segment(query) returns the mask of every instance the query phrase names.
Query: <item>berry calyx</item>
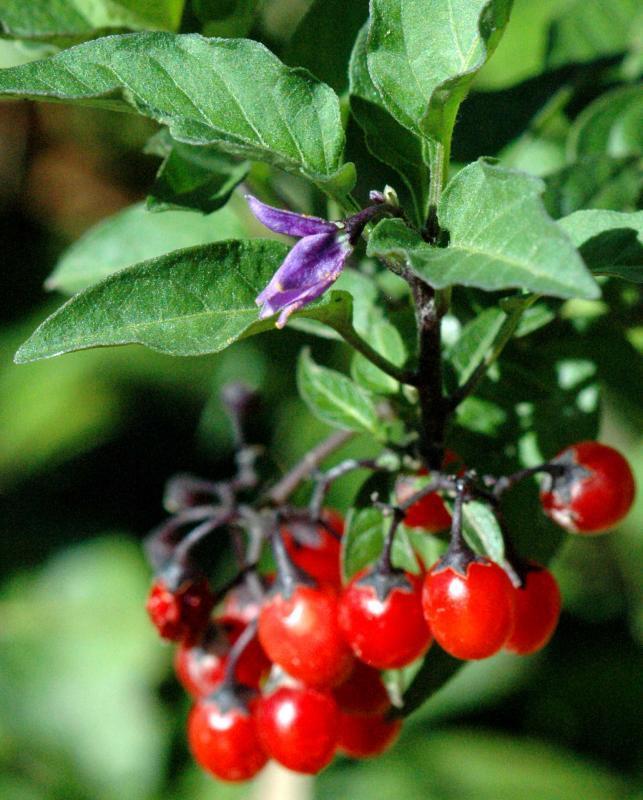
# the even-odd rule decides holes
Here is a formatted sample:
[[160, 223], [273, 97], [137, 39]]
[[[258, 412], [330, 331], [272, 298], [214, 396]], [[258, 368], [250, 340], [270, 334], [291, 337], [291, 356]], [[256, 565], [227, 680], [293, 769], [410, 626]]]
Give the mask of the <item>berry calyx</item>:
[[192, 642], [196, 640], [207, 624], [214, 604], [214, 597], [205, 578], [185, 580], [173, 591], [163, 579], [159, 578], [154, 581], [149, 593], [146, 608], [151, 620], [163, 638], [173, 641], [183, 641]]
[[338, 622], [338, 608], [337, 595], [331, 587], [298, 585], [288, 596], [279, 591], [267, 599], [260, 613], [258, 631], [260, 641], [269, 659], [280, 666], [291, 676], [311, 686], [326, 687], [337, 685], [346, 679], [352, 667], [353, 657], [341, 634]]
[[383, 715], [388, 711], [391, 705], [390, 698], [379, 671], [356, 659], [352, 672], [346, 681], [333, 690], [333, 695], [341, 711], [350, 714]]
[[520, 655], [531, 654], [543, 648], [551, 638], [557, 625], [561, 607], [561, 595], [556, 581], [552, 574], [545, 568], [535, 564], [527, 564], [523, 580], [523, 586], [514, 589], [515, 617], [513, 632], [505, 644], [505, 649]]
[[257, 726], [261, 743], [268, 754], [287, 768], [304, 774], [315, 774], [331, 762], [336, 748], [338, 737], [339, 710], [331, 694], [305, 686], [292, 687], [282, 686], [272, 693], [261, 698], [256, 709]]
[[[404, 518], [404, 524], [411, 528], [419, 528], [431, 533], [436, 533], [450, 529], [452, 518], [442, 498], [438, 492], [431, 492], [423, 497], [408, 508]], [[413, 476], [406, 475], [398, 477], [395, 488], [396, 499], [398, 504], [403, 503], [421, 488]], [[443, 462], [444, 468], [456, 466], [460, 463], [460, 458], [452, 450], [446, 450]], [[423, 467], [416, 475], [423, 476], [428, 475], [428, 471]]]
[[366, 758], [380, 755], [390, 748], [398, 738], [402, 725], [402, 721], [398, 719], [388, 719], [381, 715], [352, 715], [341, 712], [340, 716], [339, 725], [338, 750], [353, 758]]
[[344, 520], [338, 512], [326, 508], [321, 515], [326, 526], [318, 525], [313, 533], [313, 540], [309, 542], [303, 542], [288, 530], [283, 530], [283, 538], [288, 553], [294, 564], [304, 571], [320, 583], [327, 583], [339, 588], [341, 584], [340, 555], [340, 542], [344, 529]]
[[425, 617], [437, 642], [446, 652], [459, 659], [471, 660], [487, 658], [501, 649], [511, 634], [514, 622], [514, 589], [505, 571], [489, 559], [475, 556], [463, 566], [451, 565], [447, 555], [437, 563], [425, 577], [422, 599]]
[[395, 570], [387, 574], [377, 568], [363, 571], [352, 579], [341, 595], [339, 610], [339, 623], [346, 640], [360, 660], [377, 669], [391, 669], [403, 667], [422, 655], [428, 650], [432, 640], [431, 631], [423, 616], [421, 599], [422, 585], [420, 578], [411, 574]]
[[[268, 758], [259, 740], [254, 713], [230, 690], [226, 689], [209, 697], [198, 700], [191, 710], [188, 721], [188, 742], [194, 758], [201, 767], [222, 780], [234, 782], [249, 780], [264, 766]], [[256, 701], [250, 701], [252, 707]]]
[[[192, 646], [184, 644], [177, 649], [175, 657], [175, 669], [178, 679], [189, 693], [196, 697], [209, 695], [220, 685], [224, 677], [231, 646], [237, 641], [246, 626], [238, 621], [219, 619], [209, 625], [199, 642]], [[270, 663], [255, 635], [244, 648], [235, 666], [234, 677], [236, 682], [251, 688], [257, 688], [269, 671]]]
[[635, 484], [631, 469], [626, 459], [616, 449], [594, 441], [585, 441], [570, 446], [559, 453], [551, 463], [565, 468], [561, 475], [547, 476], [540, 491], [540, 498], [543, 509], [548, 516], [568, 532], [582, 534], [600, 534], [614, 527], [626, 516], [634, 500]]

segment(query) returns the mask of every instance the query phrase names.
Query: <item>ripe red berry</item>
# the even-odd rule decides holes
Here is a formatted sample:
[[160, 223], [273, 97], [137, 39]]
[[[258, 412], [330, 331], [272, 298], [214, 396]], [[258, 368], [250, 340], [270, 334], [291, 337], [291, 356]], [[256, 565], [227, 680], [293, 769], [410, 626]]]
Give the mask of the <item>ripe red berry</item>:
[[423, 599], [424, 614], [433, 632], [435, 639], [446, 652], [460, 659], [482, 659], [492, 655], [502, 648], [512, 632], [514, 616], [514, 589], [505, 571], [489, 559], [485, 558], [469, 562], [462, 572], [439, 561], [425, 577]]
[[[245, 625], [239, 622], [219, 619], [210, 626], [196, 645], [181, 645], [177, 650], [175, 656], [175, 670], [178, 678], [186, 690], [195, 697], [205, 696], [213, 692], [219, 685], [223, 679], [230, 648], [243, 632]], [[258, 688], [262, 680], [269, 671], [270, 663], [257, 638], [255, 636], [244, 649], [236, 665], [235, 676], [237, 682], [251, 688]]]
[[306, 774], [315, 774], [329, 764], [333, 757], [337, 743], [339, 716], [337, 705], [329, 693], [304, 686], [296, 687], [285, 686], [279, 688], [271, 694], [260, 699], [256, 711], [256, 719], [261, 743], [270, 756], [289, 769]]
[[387, 577], [374, 570], [361, 572], [350, 581], [340, 598], [339, 621], [345, 638], [359, 659], [378, 669], [394, 669], [407, 665], [426, 652], [431, 643], [431, 632], [423, 616], [421, 598], [422, 584], [420, 578], [404, 572]]
[[505, 645], [506, 649], [518, 654], [524, 655], [536, 652], [546, 645], [552, 636], [557, 624], [561, 607], [561, 595], [555, 579], [548, 570], [538, 565], [529, 565], [522, 587], [514, 589], [515, 612], [514, 630]]
[[351, 715], [340, 712], [338, 747], [340, 751], [353, 758], [366, 758], [382, 754], [392, 746], [398, 737], [402, 726], [401, 720], [389, 720], [381, 715]]
[[[420, 528], [431, 533], [436, 533], [450, 528], [452, 519], [450, 513], [446, 507], [442, 498], [439, 493], [433, 492], [426, 495], [420, 500], [410, 506], [405, 515], [404, 524], [411, 528]], [[398, 503], [403, 503], [421, 488], [415, 478], [407, 475], [399, 477], [396, 482], [395, 492]], [[452, 451], [446, 450], [443, 463], [444, 468], [457, 466], [461, 459]], [[427, 469], [421, 469], [417, 475], [424, 476], [428, 474]]]
[[333, 534], [323, 526], [318, 526], [315, 532], [316, 541], [309, 544], [300, 542], [287, 530], [283, 530], [283, 538], [288, 553], [294, 564], [321, 583], [327, 583], [337, 587], [341, 587], [340, 553], [340, 539], [344, 530], [344, 520], [338, 512], [326, 508], [322, 514], [324, 521], [333, 530]]
[[331, 587], [315, 587], [298, 584], [287, 597], [280, 591], [267, 599], [260, 613], [258, 631], [260, 641], [268, 657], [293, 677], [311, 686], [324, 687], [337, 685], [347, 677], [352, 667], [353, 657], [340, 632], [337, 617], [337, 596]]
[[353, 669], [347, 680], [333, 690], [333, 695], [341, 711], [350, 714], [382, 715], [387, 712], [391, 705], [390, 698], [382, 679], [379, 671], [357, 659]]
[[223, 780], [236, 782], [250, 779], [264, 766], [268, 758], [260, 743], [253, 713], [241, 704], [230, 704], [217, 695], [197, 701], [191, 711], [188, 721], [188, 741], [192, 754], [201, 767]]
[[626, 459], [614, 448], [592, 441], [584, 441], [567, 448], [557, 455], [552, 463], [562, 465], [567, 468], [562, 475], [545, 479], [540, 495], [541, 503], [546, 514], [569, 532], [583, 534], [596, 534], [604, 532], [618, 524], [627, 514], [634, 500], [635, 484], [631, 469]]
[[207, 580], [203, 578], [198, 580], [186, 580], [173, 592], [162, 579], [157, 579], [151, 587], [146, 606], [149, 616], [163, 638], [174, 641], [195, 641], [206, 626], [214, 603], [214, 597], [209, 587]]

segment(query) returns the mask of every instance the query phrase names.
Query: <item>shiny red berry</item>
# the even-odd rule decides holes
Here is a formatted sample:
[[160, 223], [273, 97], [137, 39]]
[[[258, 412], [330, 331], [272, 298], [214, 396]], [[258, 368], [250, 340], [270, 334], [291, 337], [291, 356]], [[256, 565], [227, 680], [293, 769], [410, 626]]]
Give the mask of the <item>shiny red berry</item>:
[[344, 530], [344, 520], [338, 512], [326, 508], [322, 514], [324, 520], [333, 533], [323, 526], [318, 526], [315, 532], [316, 541], [309, 544], [300, 543], [288, 530], [283, 530], [283, 538], [288, 553], [294, 564], [321, 583], [327, 583], [337, 587], [341, 587], [340, 550], [340, 540]]
[[626, 459], [614, 448], [592, 441], [584, 441], [567, 448], [557, 455], [553, 462], [566, 468], [562, 475], [545, 479], [540, 495], [541, 503], [546, 514], [558, 524], [571, 533], [588, 534], [598, 534], [613, 528], [626, 516], [634, 500], [635, 484], [631, 469]]
[[514, 619], [514, 588], [504, 570], [488, 558], [469, 562], [462, 572], [440, 562], [426, 575], [423, 593], [424, 614], [436, 640], [445, 651], [457, 658], [469, 660], [489, 657], [502, 648], [512, 632]]
[[174, 641], [195, 641], [207, 624], [215, 601], [206, 579], [184, 581], [175, 591], [170, 590], [162, 579], [157, 579], [153, 584], [149, 594], [146, 606], [149, 616], [163, 638]]
[[366, 758], [382, 754], [392, 746], [398, 737], [402, 726], [401, 720], [388, 720], [382, 715], [373, 716], [359, 715], [351, 715], [340, 712], [338, 748], [341, 752], [353, 758]]
[[259, 740], [254, 714], [242, 705], [231, 705], [221, 702], [215, 694], [212, 698], [199, 699], [192, 708], [188, 721], [188, 741], [192, 754], [201, 767], [222, 780], [236, 782], [250, 779], [264, 766], [268, 758]]
[[506, 649], [518, 654], [524, 655], [536, 652], [547, 644], [554, 632], [559, 618], [561, 606], [561, 596], [556, 580], [548, 570], [537, 565], [530, 565], [524, 579], [524, 586], [514, 589], [515, 613], [514, 629], [505, 645]]
[[337, 705], [329, 693], [305, 686], [291, 687], [285, 686], [260, 699], [256, 711], [256, 719], [261, 743], [270, 756], [289, 769], [306, 774], [315, 774], [329, 764], [335, 752], [338, 736], [339, 712]]
[[260, 613], [258, 631], [260, 641], [269, 659], [280, 666], [291, 676], [311, 686], [324, 687], [337, 685], [346, 679], [352, 667], [353, 657], [340, 632], [337, 617], [338, 604], [336, 592], [329, 586], [314, 587], [298, 584], [287, 597], [281, 591], [268, 598]]
[[[175, 657], [175, 669], [178, 679], [189, 693], [196, 697], [208, 695], [216, 689], [223, 679], [229, 652], [231, 647], [245, 629], [245, 625], [237, 621], [224, 620], [218, 619], [210, 626], [197, 644], [192, 646], [183, 644], [177, 649]], [[235, 678], [237, 682], [251, 688], [258, 688], [270, 668], [270, 663], [257, 638], [253, 637], [243, 650], [236, 665]]]
[[[404, 524], [410, 528], [421, 528], [429, 533], [436, 533], [447, 530], [451, 527], [451, 515], [438, 492], [432, 492], [416, 502], [408, 509], [404, 518]], [[398, 503], [403, 503], [422, 487], [412, 475], [401, 475], [395, 483], [395, 494]], [[451, 450], [447, 450], [444, 456], [444, 468], [455, 467], [461, 462], [459, 456]], [[417, 475], [428, 475], [427, 469], [421, 469]]]
[[393, 582], [382, 588], [378, 571], [365, 571], [354, 577], [345, 589], [340, 599], [339, 622], [345, 638], [359, 659], [377, 669], [393, 669], [405, 666], [424, 654], [431, 644], [431, 632], [423, 616], [421, 599], [422, 583], [419, 577], [405, 573], [399, 573]]
[[387, 712], [391, 705], [390, 698], [379, 671], [356, 659], [354, 668], [346, 681], [333, 690], [333, 695], [341, 711], [351, 714], [381, 715]]

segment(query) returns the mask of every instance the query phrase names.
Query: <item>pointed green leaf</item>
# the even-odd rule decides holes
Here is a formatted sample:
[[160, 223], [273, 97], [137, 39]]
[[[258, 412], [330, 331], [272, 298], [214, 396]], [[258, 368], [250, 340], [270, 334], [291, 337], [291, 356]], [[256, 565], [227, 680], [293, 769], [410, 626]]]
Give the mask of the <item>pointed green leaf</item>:
[[82, 44], [42, 61], [0, 71], [0, 96], [79, 102], [119, 110], [133, 110], [168, 126], [173, 139], [195, 145], [214, 145], [231, 154], [270, 163], [296, 174], [306, 176], [329, 191], [341, 193], [349, 190], [354, 180], [352, 165], [342, 165], [344, 138], [337, 95], [304, 71], [286, 68], [265, 46], [251, 40], [207, 39], [197, 35], [175, 35], [167, 33], [143, 33], [110, 37]]
[[161, 156], [163, 160], [146, 201], [147, 208], [152, 211], [163, 211], [176, 208], [195, 209], [207, 214], [217, 210], [227, 203], [233, 191], [246, 176], [250, 166], [247, 161], [240, 161], [212, 147], [196, 146], [174, 141], [167, 130], [162, 130], [146, 143], [145, 152]]
[[561, 219], [558, 223], [563, 229], [580, 252], [585, 262], [593, 273], [611, 275], [639, 283], [643, 282], [643, 211], [628, 213], [605, 210], [581, 210]]
[[448, 361], [453, 367], [458, 377], [459, 385], [464, 384], [484, 358], [491, 347], [507, 316], [500, 308], [490, 308], [484, 310], [464, 327], [458, 339], [448, 354]]
[[615, 158], [643, 155], [643, 83], [632, 86], [620, 87], [604, 94], [584, 109], [575, 120], [569, 134], [567, 146], [569, 160], [574, 161], [586, 156], [606, 154]]
[[190, 9], [194, 14], [201, 25], [201, 32], [206, 36], [237, 37], [247, 35], [252, 27], [257, 12], [258, 0], [190, 0]]
[[[287, 254], [289, 248], [280, 242], [258, 239], [246, 241], [226, 241], [180, 250], [120, 271], [74, 297], [43, 322], [15, 356], [16, 363], [23, 363], [92, 347], [138, 343], [171, 355], [187, 356], [218, 352], [241, 338], [272, 329], [275, 325], [272, 320], [259, 321], [255, 298], [268, 282]], [[340, 292], [331, 292], [318, 303], [299, 313], [327, 322], [351, 315], [350, 296]]]
[[297, 381], [299, 392], [313, 414], [325, 423], [338, 428], [360, 432], [367, 432], [381, 438], [384, 432], [383, 423], [378, 417], [376, 408], [370, 396], [360, 387], [341, 373], [318, 365], [312, 359], [309, 351], [305, 348], [299, 357], [297, 372]]
[[126, 29], [137, 30], [175, 30], [179, 27], [184, 0], [4, 0], [0, 5], [0, 25], [6, 34], [23, 39], [53, 40], [61, 38], [69, 40], [86, 38], [101, 33]]
[[504, 542], [501, 529], [495, 515], [489, 506], [479, 501], [473, 501], [463, 504], [463, 532], [470, 545], [478, 552], [486, 555], [497, 563], [502, 563], [504, 556]]
[[450, 136], [459, 104], [464, 99], [475, 75], [492, 53], [508, 20], [512, 0], [371, 0], [371, 23], [368, 41], [368, 67], [373, 81], [393, 116], [403, 125], [415, 132], [445, 142]]
[[[382, 552], [386, 533], [390, 526], [390, 519], [383, 516], [380, 510], [371, 506], [366, 508], [355, 508], [350, 510], [346, 520], [346, 529], [342, 538], [342, 561], [345, 578], [349, 579], [363, 568], [375, 562]], [[394, 566], [401, 568], [416, 574], [420, 568], [406, 533], [399, 528], [394, 539], [392, 558]]]
[[350, 62], [350, 94], [351, 112], [363, 131], [367, 147], [371, 154], [394, 170], [405, 183], [413, 199], [417, 221], [423, 221], [425, 214], [425, 198], [428, 190], [427, 183], [427, 170], [423, 163], [422, 144], [421, 140], [396, 121], [387, 110], [385, 105], [370, 76], [367, 65], [367, 53], [366, 49], [368, 26], [364, 26], [357, 38]]
[[[407, 354], [406, 348], [398, 330], [389, 322], [383, 319], [373, 322], [369, 329], [368, 342], [375, 350], [396, 366], [400, 367], [404, 364]], [[372, 392], [383, 394], [396, 394], [400, 387], [398, 381], [382, 371], [364, 356], [357, 352], [353, 359], [351, 370], [354, 380]]]
[[143, 261], [163, 255], [182, 248], [235, 237], [242, 237], [246, 232], [241, 220], [229, 207], [207, 217], [200, 214], [182, 211], [170, 212], [160, 215], [149, 213], [143, 204], [135, 204], [102, 221], [88, 230], [64, 252], [46, 283], [47, 288], [73, 294], [94, 284], [115, 272]]
[[599, 290], [569, 239], [547, 215], [540, 198], [544, 188], [542, 181], [526, 174], [504, 169], [481, 160], [466, 167], [453, 178], [443, 193], [438, 210], [439, 224], [450, 236], [449, 247], [431, 247], [399, 220], [384, 220], [374, 229], [368, 244], [368, 255], [396, 258], [406, 263], [420, 277], [436, 288], [460, 284], [492, 291], [511, 288], [519, 288], [559, 297], [598, 297]]

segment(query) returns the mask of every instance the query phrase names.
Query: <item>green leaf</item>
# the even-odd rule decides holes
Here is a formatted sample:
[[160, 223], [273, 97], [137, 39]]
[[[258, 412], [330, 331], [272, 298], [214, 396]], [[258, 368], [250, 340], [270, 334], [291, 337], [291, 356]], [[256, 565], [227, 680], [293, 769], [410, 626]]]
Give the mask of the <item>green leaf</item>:
[[610, 209], [624, 211], [633, 211], [636, 207], [641, 189], [640, 168], [635, 158], [614, 159], [607, 156], [582, 157], [578, 162], [549, 175], [545, 179], [546, 189], [542, 199], [549, 214], [555, 218], [562, 217], [582, 208]]
[[570, 131], [567, 146], [569, 161], [574, 161], [585, 156], [600, 155], [604, 154], [617, 158], [643, 154], [643, 83], [635, 86], [621, 87], [604, 94], [584, 109], [577, 117]]
[[370, 74], [388, 109], [401, 124], [419, 134], [446, 143], [450, 137], [458, 107], [466, 95], [475, 75], [492, 53], [508, 20], [512, 0], [398, 0], [371, 0], [371, 21], [367, 49]]
[[305, 175], [329, 192], [342, 194], [351, 189], [355, 174], [351, 164], [342, 166], [344, 139], [337, 95], [328, 87], [312, 78], [307, 72], [287, 68], [261, 44], [248, 40], [206, 39], [197, 35], [176, 35], [165, 33], [143, 33], [109, 37], [79, 45], [49, 59], [0, 71], [0, 95], [45, 100], [74, 101], [114, 110], [133, 110], [168, 126], [173, 139], [195, 145], [213, 145], [236, 156], [267, 162], [295, 174]]
[[449, 680], [466, 663], [451, 656], [441, 649], [434, 646], [424, 659], [421, 666], [402, 695], [403, 705], [400, 711], [401, 716], [406, 717], [412, 714]]
[[643, 211], [631, 213], [603, 210], [585, 210], [576, 212], [558, 221], [560, 225], [580, 252], [585, 262], [593, 273], [612, 275], [640, 283], [643, 282]]
[[257, 12], [258, 0], [191, 0], [191, 10], [201, 25], [201, 32], [207, 36], [236, 37], [247, 35], [252, 27]]
[[[272, 329], [274, 324], [271, 320], [259, 321], [255, 298], [268, 282], [287, 254], [289, 248], [280, 242], [257, 239], [246, 241], [227, 241], [180, 250], [120, 271], [74, 297], [43, 322], [15, 356], [16, 363], [23, 363], [91, 347], [139, 343], [158, 351], [178, 356], [200, 355], [220, 351], [239, 339]], [[333, 292], [300, 313], [326, 322], [350, 316], [350, 296], [340, 292]]]
[[384, 220], [377, 225], [369, 240], [368, 255], [395, 258], [406, 263], [413, 272], [437, 289], [454, 284], [473, 286], [490, 291], [512, 288], [520, 288], [558, 297], [598, 297], [599, 290], [570, 241], [547, 215], [540, 199], [544, 186], [540, 179], [498, 167], [481, 160], [466, 167], [453, 178], [445, 189], [438, 207], [438, 217], [441, 228], [449, 232], [449, 247], [431, 247], [399, 220]]
[[640, 37], [643, 23], [643, 12], [638, 0], [575, 0], [562, 6], [562, 11], [552, 24], [549, 36], [549, 48], [547, 56], [547, 64], [549, 68], [569, 63], [581, 63], [619, 54], [637, 46], [637, 37]]
[[427, 171], [424, 165], [421, 141], [393, 118], [386, 109], [385, 105], [370, 76], [367, 65], [367, 52], [366, 47], [368, 31], [368, 26], [364, 26], [357, 37], [350, 62], [350, 94], [351, 112], [364, 133], [367, 148], [372, 155], [394, 170], [404, 182], [410, 193], [414, 203], [416, 219], [420, 222], [425, 218], [425, 198], [428, 190], [427, 181]]
[[250, 166], [248, 162], [235, 159], [211, 147], [196, 146], [174, 141], [166, 130], [162, 130], [147, 143], [145, 152], [161, 156], [163, 160], [147, 199], [147, 209], [154, 211], [163, 211], [176, 208], [195, 209], [207, 214], [217, 210], [227, 203], [233, 191], [246, 176]]
[[136, 204], [125, 209], [99, 223], [90, 229], [65, 251], [46, 283], [47, 288], [71, 294], [91, 286], [111, 274], [142, 261], [160, 256], [181, 248], [244, 235], [246, 231], [238, 216], [229, 208], [223, 209], [207, 218], [200, 214], [181, 211], [171, 212], [160, 215], [149, 213], [143, 204]]
[[80, 39], [115, 30], [129, 29], [134, 30], [177, 30], [185, 0], [4, 0], [0, 6], [0, 24], [5, 34], [24, 39]]
[[284, 60], [289, 64], [305, 68], [341, 94], [346, 90], [348, 82], [347, 70], [351, 51], [358, 32], [368, 17], [368, 0], [352, 0], [348, 3], [343, 0], [315, 0], [298, 26], [288, 46]]
[[374, 403], [367, 393], [350, 379], [338, 372], [318, 365], [312, 359], [309, 352], [306, 348], [300, 355], [297, 370], [297, 381], [299, 392], [313, 414], [322, 421], [332, 426], [347, 430], [370, 433], [381, 439], [384, 431], [383, 423], [378, 417]]
[[504, 542], [501, 529], [495, 515], [489, 506], [476, 500], [463, 504], [463, 532], [470, 545], [479, 553], [484, 554], [497, 563], [502, 563], [504, 556]]
[[[407, 355], [406, 347], [397, 329], [388, 321], [382, 319], [374, 322], [369, 329], [368, 343], [379, 353], [396, 366], [401, 367], [405, 362]], [[395, 394], [399, 389], [399, 382], [382, 371], [360, 353], [356, 353], [352, 361], [351, 372], [354, 380], [372, 392], [383, 394]]]
[[[390, 519], [383, 516], [380, 510], [372, 507], [351, 509], [346, 520], [346, 529], [342, 538], [342, 561], [345, 580], [349, 579], [358, 572], [376, 561], [382, 552], [386, 533], [390, 526]], [[394, 541], [392, 557], [394, 566], [416, 574], [419, 570], [418, 563], [408, 538], [403, 530], [398, 529]]]
[[459, 338], [448, 354], [448, 360], [453, 367], [458, 377], [460, 385], [464, 384], [484, 358], [491, 347], [507, 316], [500, 308], [490, 308], [483, 311], [463, 328]]

